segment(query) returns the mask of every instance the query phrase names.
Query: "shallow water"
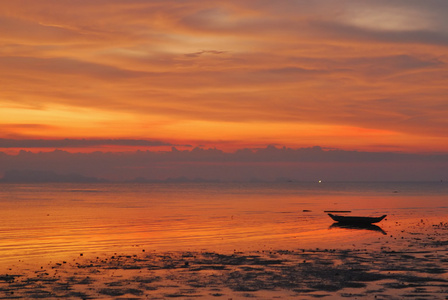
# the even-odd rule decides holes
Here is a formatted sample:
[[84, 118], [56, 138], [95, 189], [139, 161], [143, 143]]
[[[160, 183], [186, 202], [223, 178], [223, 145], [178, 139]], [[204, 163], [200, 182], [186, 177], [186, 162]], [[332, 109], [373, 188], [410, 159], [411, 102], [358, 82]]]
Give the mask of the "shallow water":
[[[151, 250], [172, 251], [196, 251], [204, 249], [212, 251], [235, 251], [310, 248], [328, 248], [383, 245], [382, 240], [404, 230], [417, 219], [447, 220], [448, 214], [448, 184], [439, 182], [422, 183], [287, 183], [237, 183], [87, 184], [0, 184], [0, 266], [4, 268], [19, 261], [36, 262], [69, 258], [75, 255]], [[389, 215], [379, 225], [381, 230], [348, 229], [331, 226], [333, 223], [323, 210], [351, 210], [353, 215]]]

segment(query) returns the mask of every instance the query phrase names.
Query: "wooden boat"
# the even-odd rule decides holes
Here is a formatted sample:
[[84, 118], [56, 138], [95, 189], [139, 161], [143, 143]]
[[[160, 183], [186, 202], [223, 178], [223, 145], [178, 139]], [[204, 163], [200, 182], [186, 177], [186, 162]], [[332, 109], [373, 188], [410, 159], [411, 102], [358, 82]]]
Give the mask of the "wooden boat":
[[340, 223], [351, 224], [368, 224], [377, 223], [384, 219], [387, 215], [384, 215], [380, 217], [370, 217], [352, 216], [348, 216], [334, 215], [329, 213], [328, 215], [335, 221]]

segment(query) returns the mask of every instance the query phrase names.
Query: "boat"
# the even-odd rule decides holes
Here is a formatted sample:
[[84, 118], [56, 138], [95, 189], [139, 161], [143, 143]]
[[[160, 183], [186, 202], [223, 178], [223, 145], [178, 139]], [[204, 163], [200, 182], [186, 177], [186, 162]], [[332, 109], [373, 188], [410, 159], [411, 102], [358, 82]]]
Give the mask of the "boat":
[[349, 224], [368, 224], [377, 223], [384, 219], [387, 215], [384, 215], [380, 217], [373, 217], [353, 216], [348, 216], [334, 215], [329, 213], [328, 215], [335, 221], [340, 223]]

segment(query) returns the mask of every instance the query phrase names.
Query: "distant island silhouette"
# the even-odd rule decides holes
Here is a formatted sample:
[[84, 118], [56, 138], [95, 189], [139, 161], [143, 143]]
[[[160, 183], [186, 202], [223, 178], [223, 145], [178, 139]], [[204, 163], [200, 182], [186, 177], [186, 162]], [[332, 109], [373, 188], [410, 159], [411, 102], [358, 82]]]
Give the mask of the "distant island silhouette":
[[[168, 177], [164, 179], [150, 179], [143, 177], [138, 177], [128, 180], [112, 180], [83, 175], [78, 173], [60, 174], [53, 171], [43, 170], [9, 170], [4, 173], [4, 177], [0, 179], [0, 183], [110, 183], [116, 182], [131, 183], [210, 183], [229, 182], [216, 179], [208, 179], [200, 177], [190, 178], [185, 176], [173, 177]], [[294, 180], [284, 177], [280, 177], [270, 181], [257, 178], [251, 178], [247, 180], [240, 180], [234, 182], [249, 182], [253, 183], [274, 182], [294, 182]]]
[[178, 177], [168, 177], [168, 178], [159, 180], [155, 179], [149, 179], [142, 177], [137, 177], [133, 179], [124, 181], [117, 181], [94, 177], [85, 176], [77, 173], [64, 174], [60, 174], [53, 171], [43, 170], [8, 170], [0, 180], [0, 183], [99, 183], [116, 182], [139, 183], [183, 183], [206, 182], [221, 182], [218, 180], [214, 180], [199, 178], [189, 178], [184, 176]]
[[59, 174], [55, 172], [51, 171], [39, 170], [10, 170], [5, 172], [4, 177], [0, 181], [0, 182], [11, 183], [44, 183], [57, 182], [64, 183], [62, 182], [73, 183], [87, 183], [108, 182], [107, 180], [94, 177], [89, 177], [79, 174], [75, 173], [65, 174]]

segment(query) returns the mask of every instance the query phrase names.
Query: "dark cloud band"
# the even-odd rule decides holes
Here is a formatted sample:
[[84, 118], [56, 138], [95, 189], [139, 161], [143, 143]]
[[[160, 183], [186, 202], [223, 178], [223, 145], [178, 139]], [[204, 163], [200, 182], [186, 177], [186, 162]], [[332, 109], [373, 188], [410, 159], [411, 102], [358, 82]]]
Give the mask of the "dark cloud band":
[[26, 139], [22, 140], [10, 139], [0, 139], [0, 148], [60, 148], [81, 147], [104, 146], [108, 145], [119, 146], [145, 146], [149, 147], [160, 146], [173, 146], [173, 144], [161, 141], [155, 140], [147, 140], [125, 139], [60, 139], [56, 140], [36, 139]]

